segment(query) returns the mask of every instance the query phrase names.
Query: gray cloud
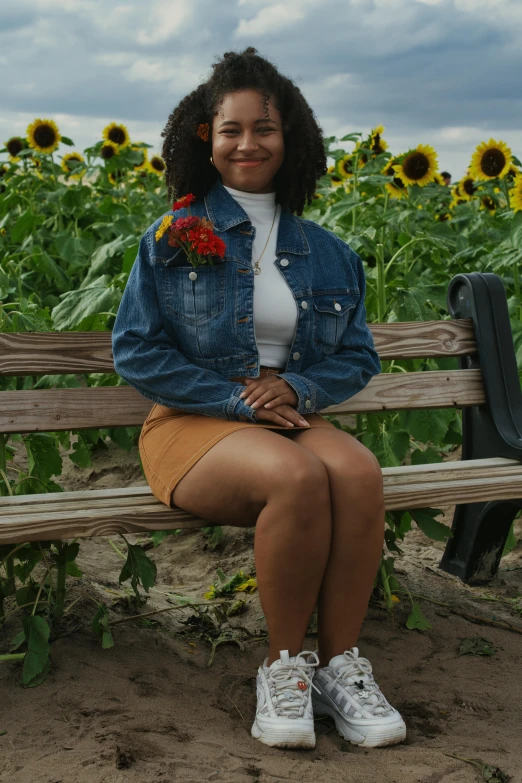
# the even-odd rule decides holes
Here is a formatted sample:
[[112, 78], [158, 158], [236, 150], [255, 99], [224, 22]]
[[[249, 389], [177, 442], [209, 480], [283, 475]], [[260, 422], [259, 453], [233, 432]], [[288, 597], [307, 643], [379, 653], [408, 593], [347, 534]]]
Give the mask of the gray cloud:
[[208, 0], [162, 0], [109, 3], [96, 0], [21, 0], [17, 4], [0, 8], [0, 140], [25, 132], [26, 125], [36, 116], [56, 118], [63, 133], [72, 137], [80, 150], [98, 139], [104, 125], [113, 120], [126, 122], [134, 139], [142, 139], [160, 149], [162, 129], [170, 112], [180, 99], [209, 75], [212, 62], [225, 51], [253, 45], [296, 82], [312, 106], [326, 134], [340, 136], [350, 131], [364, 131], [381, 123], [386, 127], [385, 137], [395, 153], [420, 143], [431, 144], [439, 151], [439, 163], [457, 178], [464, 172], [476, 144], [492, 135], [507, 142], [516, 154], [522, 157], [522, 89], [519, 82], [522, 71], [522, 5], [516, 0], [286, 0], [244, 0], [218, 4]]

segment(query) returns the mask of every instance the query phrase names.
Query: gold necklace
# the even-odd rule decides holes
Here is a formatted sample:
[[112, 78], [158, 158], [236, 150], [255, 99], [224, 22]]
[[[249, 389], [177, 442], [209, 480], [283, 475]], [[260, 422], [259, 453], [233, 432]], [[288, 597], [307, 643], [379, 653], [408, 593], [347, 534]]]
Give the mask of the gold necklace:
[[254, 263], [254, 272], [256, 275], [261, 273], [261, 268], [259, 263], [263, 255], [266, 248], [271, 235], [272, 231], [274, 225], [277, 212], [278, 205], [276, 204], [273, 221], [269, 234], [262, 252], [258, 259]]

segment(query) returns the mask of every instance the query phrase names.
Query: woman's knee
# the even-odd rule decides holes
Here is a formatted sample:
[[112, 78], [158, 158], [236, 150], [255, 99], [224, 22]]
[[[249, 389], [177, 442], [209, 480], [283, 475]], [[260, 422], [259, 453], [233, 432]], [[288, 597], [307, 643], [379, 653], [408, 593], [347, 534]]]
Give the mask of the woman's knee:
[[272, 465], [271, 476], [271, 486], [274, 495], [285, 496], [297, 507], [303, 507], [316, 508], [330, 503], [329, 479], [327, 468], [321, 459], [313, 453], [305, 449], [300, 448], [291, 455], [287, 453], [274, 461]]
[[384, 503], [383, 475], [379, 462], [373, 453], [359, 442], [356, 452], [350, 450], [349, 452], [338, 450], [328, 458], [327, 467], [331, 480], [341, 484], [351, 496], [363, 498], [374, 507], [381, 507]]

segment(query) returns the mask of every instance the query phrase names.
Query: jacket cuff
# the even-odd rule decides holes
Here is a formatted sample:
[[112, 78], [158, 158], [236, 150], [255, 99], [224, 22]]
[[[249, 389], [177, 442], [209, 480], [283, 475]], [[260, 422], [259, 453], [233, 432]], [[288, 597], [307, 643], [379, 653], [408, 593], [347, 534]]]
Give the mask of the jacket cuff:
[[304, 415], [316, 412], [316, 389], [315, 385], [303, 376], [295, 373], [289, 373], [283, 372], [276, 376], [283, 379], [293, 388], [297, 395], [298, 399], [298, 404], [295, 409], [299, 414]]
[[229, 419], [239, 421], [241, 416], [245, 416], [249, 421], [256, 422], [256, 410], [245, 404], [245, 401], [238, 396], [245, 391], [245, 385], [238, 385], [234, 390], [227, 408], [227, 414]]

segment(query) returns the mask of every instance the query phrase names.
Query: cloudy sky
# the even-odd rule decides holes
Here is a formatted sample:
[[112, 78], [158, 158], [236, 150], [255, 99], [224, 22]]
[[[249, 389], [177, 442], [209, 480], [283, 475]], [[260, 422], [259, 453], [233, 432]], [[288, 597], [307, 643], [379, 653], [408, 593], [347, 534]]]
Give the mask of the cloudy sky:
[[98, 140], [105, 125], [111, 121], [125, 122], [133, 139], [147, 141], [159, 152], [162, 140], [160, 135], [172, 107], [210, 74], [210, 65], [226, 51], [253, 46], [296, 82], [311, 105], [325, 134], [339, 137], [354, 130], [366, 132], [381, 123], [392, 152], [399, 153], [420, 143], [432, 145], [438, 153], [439, 167], [450, 171], [454, 181], [463, 175], [476, 145], [483, 140], [503, 139], [522, 160], [522, 0], [221, 0], [24, 0], [0, 5], [0, 143], [13, 135], [25, 135], [26, 126], [36, 117], [53, 118], [79, 151]]

